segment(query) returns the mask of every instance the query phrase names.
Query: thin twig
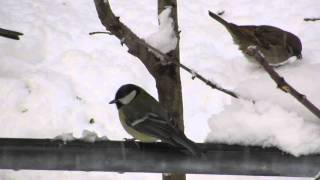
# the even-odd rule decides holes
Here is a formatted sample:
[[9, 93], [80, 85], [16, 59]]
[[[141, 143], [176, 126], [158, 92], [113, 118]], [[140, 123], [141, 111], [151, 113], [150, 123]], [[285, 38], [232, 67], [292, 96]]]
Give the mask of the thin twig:
[[220, 11], [216, 13], [220, 16], [221, 16], [226, 12], [223, 10]]
[[89, 35], [101, 34], [105, 34], [112, 35], [112, 33], [104, 31], [99, 31], [95, 32], [90, 32]]
[[21, 39], [19, 38], [21, 37], [18, 37], [23, 35], [23, 33], [15, 31], [4, 29], [0, 28], [0, 36], [1, 36], [12, 39], [17, 40]]
[[[137, 41], [137, 43], [148, 48], [152, 51], [161, 56], [166, 62], [166, 64], [171, 64], [171, 63], [176, 65], [188, 72], [192, 75], [192, 79], [197, 78], [203, 82], [207, 85], [214, 89], [216, 89], [225, 93], [235, 98], [239, 98], [239, 95], [232, 91], [227, 89], [223, 88], [217, 84], [207, 79], [195, 71], [188, 67], [183, 64], [176, 61], [171, 57], [163, 53], [146, 42], [142, 40], [141, 41]], [[99, 34], [112, 34], [109, 32], [101, 32], [95, 33], [97, 32], [91, 32], [90, 35]]]
[[286, 93], [288, 93], [292, 95], [294, 97], [301, 103], [309, 110], [315, 115], [319, 118], [320, 118], [320, 110], [313, 104], [308, 100], [306, 96], [300, 93], [296, 90], [290, 85], [286, 82], [284, 78], [279, 75], [268, 63], [265, 59], [262, 53], [258, 50], [256, 46], [249, 46], [247, 50], [248, 55], [253, 56], [256, 60], [257, 62], [261, 64], [266, 71], [270, 76], [276, 83], [278, 87], [279, 88]]
[[304, 18], [304, 21], [316, 21], [320, 20], [320, 18]]
[[214, 89], [216, 89], [225, 93], [235, 98], [239, 98], [239, 95], [234, 92], [230, 91], [232, 90], [225, 89], [209, 80], [204, 77], [195, 71], [181, 63], [178, 62], [174, 60], [169, 56], [163, 53], [157, 49], [153, 47], [149, 44], [144, 41], [142, 42], [138, 42], [140, 43], [145, 46], [146, 46], [153, 51], [154, 51], [158, 54], [162, 56], [165, 60], [171, 63], [173, 63], [191, 74], [192, 75], [192, 79], [197, 78], [209, 86]]

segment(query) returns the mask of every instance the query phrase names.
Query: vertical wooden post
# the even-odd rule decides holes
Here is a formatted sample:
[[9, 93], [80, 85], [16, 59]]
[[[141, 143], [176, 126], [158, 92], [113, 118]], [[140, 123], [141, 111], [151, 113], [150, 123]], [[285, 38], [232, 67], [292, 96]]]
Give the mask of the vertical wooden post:
[[[166, 109], [173, 119], [178, 128], [183, 131], [184, 130], [183, 115], [183, 110], [182, 89], [181, 84], [180, 71], [179, 67], [174, 65], [170, 65], [169, 67], [163, 67], [163, 71], [160, 70], [159, 76], [157, 76], [156, 81], [158, 91], [159, 101], [162, 106]], [[175, 50], [167, 54], [172, 57], [179, 62], [180, 61], [179, 44], [179, 34], [177, 12], [177, 0], [158, 0], [158, 15], [168, 6], [172, 6], [171, 16], [174, 22], [174, 29], [178, 39], [178, 42]], [[168, 175], [163, 175], [163, 180], [185, 180], [186, 178], [185, 174], [177, 174], [173, 173]]]
[[[176, 125], [183, 131], [184, 130], [183, 119], [183, 108], [182, 91], [180, 74], [180, 70], [178, 66], [171, 64], [160, 68], [157, 74], [159, 76], [155, 76], [160, 104], [167, 109], [175, 121]], [[172, 6], [172, 11], [171, 15], [174, 21], [175, 30], [178, 37], [179, 35], [178, 29], [177, 14], [177, 9], [176, 0], [158, 0], [158, 14], [160, 14], [162, 10], [164, 10], [166, 6]], [[172, 57], [177, 61], [180, 62], [179, 47], [179, 36], [178, 38], [178, 42], [175, 50], [171, 51], [168, 55]]]

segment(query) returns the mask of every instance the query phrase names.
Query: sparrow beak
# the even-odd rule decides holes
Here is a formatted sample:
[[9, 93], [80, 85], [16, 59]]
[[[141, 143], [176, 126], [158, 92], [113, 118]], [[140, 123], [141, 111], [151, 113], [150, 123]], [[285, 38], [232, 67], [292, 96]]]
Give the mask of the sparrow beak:
[[109, 102], [109, 104], [113, 104], [118, 102], [118, 100], [116, 99], [113, 100]]

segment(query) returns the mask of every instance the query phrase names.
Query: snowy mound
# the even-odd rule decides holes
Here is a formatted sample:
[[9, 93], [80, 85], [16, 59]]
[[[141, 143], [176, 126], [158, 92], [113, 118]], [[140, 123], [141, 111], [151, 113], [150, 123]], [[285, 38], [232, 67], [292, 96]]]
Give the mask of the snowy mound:
[[[209, 122], [211, 132], [208, 137], [207, 141], [220, 142], [225, 142], [231, 144], [258, 145], [266, 147], [275, 146], [287, 152], [297, 156], [313, 153], [320, 153], [320, 120], [295, 99], [291, 96], [277, 89], [275, 82], [261, 69], [255, 75], [241, 83], [235, 90], [242, 95], [256, 100], [255, 105], [249, 101], [239, 100], [233, 100], [231, 105], [226, 106], [224, 110], [219, 114], [212, 116]], [[283, 67], [276, 69], [288, 82], [300, 92], [305, 95], [318, 107], [320, 107], [320, 93], [319, 95], [320, 84], [315, 79], [320, 76], [320, 63], [313, 65], [298, 65], [294, 67]]]

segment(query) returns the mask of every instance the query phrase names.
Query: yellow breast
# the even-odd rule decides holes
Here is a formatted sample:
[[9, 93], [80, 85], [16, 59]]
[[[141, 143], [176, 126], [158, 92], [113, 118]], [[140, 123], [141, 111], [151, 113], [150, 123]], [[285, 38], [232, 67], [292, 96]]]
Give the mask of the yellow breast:
[[127, 132], [128, 133], [136, 139], [141, 141], [144, 142], [154, 142], [158, 140], [158, 139], [151, 136], [149, 136], [140, 132], [139, 132], [132, 128], [127, 125], [124, 121], [126, 117], [124, 115], [120, 110], [119, 112], [119, 116], [121, 123], [123, 127]]

